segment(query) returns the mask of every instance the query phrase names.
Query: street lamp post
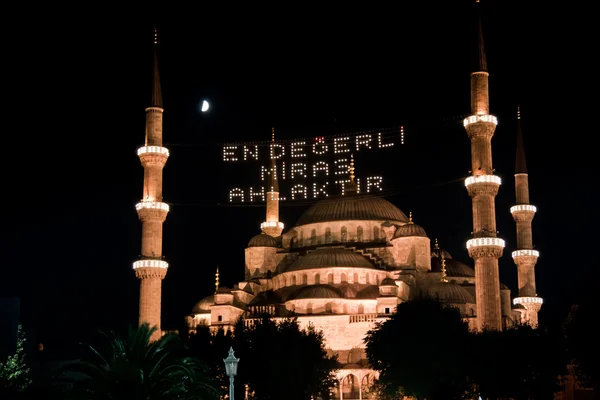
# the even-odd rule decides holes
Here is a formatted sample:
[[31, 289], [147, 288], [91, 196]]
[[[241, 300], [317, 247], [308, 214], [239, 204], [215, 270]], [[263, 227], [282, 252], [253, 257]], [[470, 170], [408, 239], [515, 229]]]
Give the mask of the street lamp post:
[[240, 359], [234, 356], [234, 351], [232, 347], [230, 347], [228, 357], [223, 360], [225, 364], [226, 374], [229, 378], [229, 400], [234, 400], [234, 378], [237, 373], [237, 369]]

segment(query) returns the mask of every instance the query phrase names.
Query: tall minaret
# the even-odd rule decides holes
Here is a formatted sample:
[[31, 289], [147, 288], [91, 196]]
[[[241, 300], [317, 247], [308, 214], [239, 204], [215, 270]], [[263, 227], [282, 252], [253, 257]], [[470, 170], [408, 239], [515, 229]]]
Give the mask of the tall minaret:
[[274, 147], [275, 139], [274, 128], [272, 128], [272, 143], [270, 149], [270, 175], [269, 186], [266, 195], [266, 221], [260, 224], [263, 232], [273, 237], [279, 237], [283, 230], [284, 225], [279, 220], [279, 189], [277, 175], [276, 162], [274, 156]]
[[518, 270], [518, 297], [512, 300], [514, 304], [521, 304], [526, 309], [524, 320], [535, 328], [538, 324], [538, 313], [544, 300], [536, 295], [535, 266], [540, 253], [533, 249], [532, 232], [532, 222], [537, 208], [529, 203], [529, 187], [522, 133], [520, 122], [520, 110], [517, 110], [517, 143], [515, 173], [516, 205], [511, 207], [510, 211], [516, 223], [517, 243], [517, 249], [511, 253]]
[[477, 308], [477, 325], [478, 329], [502, 330], [502, 319], [500, 295], [499, 267], [498, 260], [501, 256], [505, 245], [504, 240], [497, 238], [495, 211], [495, 200], [501, 181], [499, 177], [493, 174], [491, 140], [497, 125], [497, 118], [490, 114], [489, 104], [488, 75], [480, 18], [478, 18], [478, 51], [479, 65], [477, 70], [471, 74], [471, 115], [464, 120], [464, 125], [471, 143], [472, 175], [465, 180], [465, 185], [472, 200], [473, 226], [473, 238], [467, 241], [467, 247], [470, 257], [474, 259], [475, 267], [476, 300]]
[[141, 256], [139, 260], [134, 262], [133, 267], [140, 284], [139, 324], [148, 323], [151, 327], [156, 325], [157, 329], [152, 339], [157, 339], [161, 337], [161, 290], [162, 280], [166, 275], [168, 263], [162, 259], [162, 238], [163, 224], [169, 210], [168, 204], [162, 202], [162, 171], [169, 155], [168, 149], [162, 146], [163, 106], [157, 59], [157, 33], [155, 28], [154, 33], [154, 44], [153, 75], [151, 105], [146, 110], [146, 126], [145, 145], [137, 150], [144, 172], [143, 199], [135, 205], [139, 219], [142, 223], [142, 235]]

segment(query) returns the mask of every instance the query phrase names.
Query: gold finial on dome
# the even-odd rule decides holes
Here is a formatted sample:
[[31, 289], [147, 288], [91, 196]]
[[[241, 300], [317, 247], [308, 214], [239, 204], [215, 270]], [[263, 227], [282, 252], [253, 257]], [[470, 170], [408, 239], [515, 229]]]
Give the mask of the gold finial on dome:
[[215, 280], [215, 293], [217, 293], [219, 286], [219, 269], [218, 265], [216, 269]]
[[442, 253], [441, 258], [441, 282], [448, 282], [447, 276], [446, 273], [446, 264], [444, 255]]
[[409, 212], [409, 219], [408, 223], [411, 224], [413, 224], [412, 216], [412, 212], [413, 211]]
[[154, 44], [157, 44], [158, 42], [158, 36], [157, 29], [158, 28], [154, 27]]
[[354, 183], [355, 181], [355, 174], [354, 161], [353, 154], [351, 154], [350, 167], [349, 166], [350, 175], [350, 179], [351, 183]]
[[520, 119], [520, 108], [518, 105], [517, 110], [517, 119]]
[[275, 140], [274, 126], [273, 128], [272, 126], [272, 142], [276, 141]]
[[439, 249], [438, 239], [436, 237], [435, 239], [435, 243], [434, 247], [435, 249]]

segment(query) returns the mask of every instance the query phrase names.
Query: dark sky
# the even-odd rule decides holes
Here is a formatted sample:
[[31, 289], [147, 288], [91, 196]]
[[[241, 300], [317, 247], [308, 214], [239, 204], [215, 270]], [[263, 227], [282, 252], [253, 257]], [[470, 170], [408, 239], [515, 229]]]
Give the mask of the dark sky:
[[[22, 318], [39, 341], [81, 337], [85, 332], [106, 326], [120, 330], [137, 323], [138, 283], [130, 266], [141, 250], [140, 227], [134, 206], [142, 194], [143, 171], [135, 152], [144, 142], [145, 108], [150, 102], [153, 24], [159, 31], [159, 60], [164, 102], [164, 143], [172, 152], [164, 171], [164, 201], [172, 205], [164, 230], [164, 252], [171, 266], [163, 285], [163, 328], [175, 328], [196, 302], [213, 291], [215, 265], [220, 265], [222, 283], [229, 286], [243, 278], [244, 248], [264, 219], [263, 207], [229, 207], [223, 187], [236, 178], [223, 169], [219, 142], [268, 140], [273, 125], [279, 138], [309, 137], [404, 125], [407, 143], [388, 152], [375, 166], [364, 158], [363, 168], [381, 172], [389, 181], [385, 196], [408, 214], [457, 258], [472, 266], [464, 245], [472, 228], [471, 203], [463, 184], [470, 166], [470, 144], [461, 122], [470, 113], [469, 74], [476, 69], [475, 2], [461, 1], [404, 6], [364, 6], [360, 8], [314, 8], [178, 9], [149, 12], [134, 19], [116, 18], [114, 10], [82, 10], [80, 19], [56, 7], [25, 18], [12, 28], [7, 50], [10, 73], [5, 78], [14, 108], [5, 108], [4, 141], [4, 219], [1, 228], [3, 250], [0, 295], [19, 295], [22, 300]], [[498, 230], [508, 244], [500, 263], [502, 280], [516, 292], [516, 270], [509, 253], [515, 248], [515, 226], [508, 209], [514, 202], [514, 153], [516, 137], [516, 108], [520, 105], [530, 181], [531, 202], [539, 208], [533, 223], [534, 242], [541, 255], [537, 267], [538, 294], [546, 299], [545, 314], [556, 318], [575, 296], [598, 282], [593, 280], [597, 210], [595, 151], [595, 114], [587, 112], [590, 78], [585, 27], [577, 18], [586, 12], [548, 3], [537, 9], [525, 9], [513, 1], [482, 1], [482, 17], [490, 77], [491, 111], [500, 121], [492, 142], [495, 171], [504, 180], [496, 201]], [[281, 206], [281, 220], [291, 227], [308, 202]], [[203, 98], [212, 102], [209, 114], [197, 112]]]

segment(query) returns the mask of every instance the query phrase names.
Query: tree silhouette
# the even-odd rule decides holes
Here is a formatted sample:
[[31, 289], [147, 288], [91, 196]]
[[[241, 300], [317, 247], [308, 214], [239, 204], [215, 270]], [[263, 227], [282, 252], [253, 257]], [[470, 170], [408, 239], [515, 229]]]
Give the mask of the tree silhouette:
[[542, 399], [553, 398], [553, 394], [560, 389], [559, 376], [565, 374], [568, 359], [564, 350], [564, 341], [559, 330], [545, 329], [540, 328], [535, 329], [528, 325], [518, 325], [503, 331], [485, 331], [474, 333], [470, 372], [470, 376], [477, 385], [478, 392], [484, 398]]
[[396, 313], [367, 333], [365, 340], [367, 357], [372, 367], [380, 373], [377, 385], [382, 398], [401, 399], [405, 396], [425, 397], [429, 400], [440, 399], [448, 400], [461, 398], [469, 388], [467, 377], [467, 362], [469, 355], [470, 337], [468, 324], [462, 320], [458, 309], [446, 306], [433, 299], [419, 298], [398, 305]]
[[126, 340], [113, 332], [101, 332], [103, 340], [101, 345], [89, 345], [84, 358], [61, 363], [56, 372], [56, 378], [65, 394], [74, 399], [146, 400], [163, 399], [176, 399], [215, 400], [219, 398], [219, 393], [212, 380], [206, 374], [206, 367], [196, 359], [183, 355], [184, 346], [178, 335], [170, 332], [155, 342], [150, 340], [155, 328], [149, 328], [148, 324], [144, 324], [139, 327], [130, 329]]
[[600, 390], [600, 344], [598, 338], [598, 332], [596, 325], [600, 303], [597, 292], [593, 292], [581, 299], [572, 308], [565, 324], [565, 331], [569, 355], [573, 362], [573, 369], [578, 380], [585, 386]]
[[337, 365], [337, 358], [328, 356], [324, 345], [322, 333], [312, 328], [300, 329], [297, 320], [293, 318], [275, 321], [266, 315], [250, 327], [246, 327], [241, 319], [236, 324], [233, 335], [220, 332], [208, 336], [205, 328], [200, 330], [198, 336], [194, 335], [190, 336], [190, 345], [193, 353], [211, 366], [225, 393], [228, 386], [228, 379], [225, 375], [223, 360], [227, 355], [229, 347], [233, 347], [236, 357], [240, 358], [237, 375], [235, 381], [236, 398], [244, 399], [245, 383], [249, 389], [249, 398], [264, 400], [305, 400], [311, 397], [329, 399], [330, 393], [335, 384], [334, 375]]

